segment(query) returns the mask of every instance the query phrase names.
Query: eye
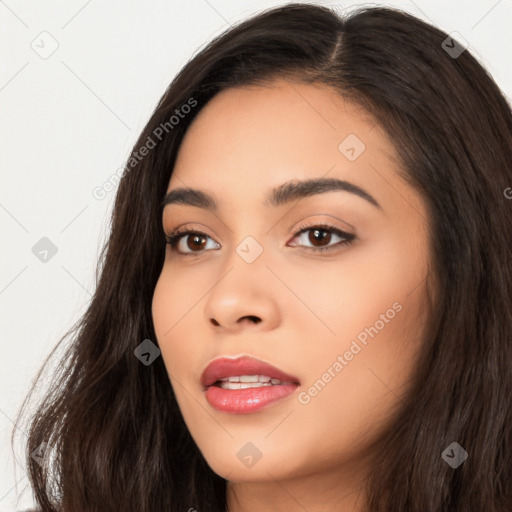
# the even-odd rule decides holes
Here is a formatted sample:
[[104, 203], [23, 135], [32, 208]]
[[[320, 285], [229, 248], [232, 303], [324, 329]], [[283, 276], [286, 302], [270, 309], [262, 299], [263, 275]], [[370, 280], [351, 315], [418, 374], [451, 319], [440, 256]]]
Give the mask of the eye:
[[[342, 246], [348, 245], [354, 241], [355, 235], [344, 232], [330, 225], [319, 225], [309, 226], [301, 225], [295, 233], [294, 238], [302, 239], [302, 241], [308, 242], [312, 245], [301, 246], [314, 252], [321, 252], [339, 249]], [[330, 244], [333, 240], [333, 236], [341, 239], [336, 243]], [[292, 246], [300, 245], [301, 244], [293, 243]]]
[[[213, 241], [209, 236], [204, 233], [197, 231], [186, 230], [186, 228], [179, 228], [167, 236], [166, 234], [166, 241], [170, 246], [172, 250], [184, 255], [190, 255], [194, 256], [199, 255], [202, 251], [200, 250], [207, 248], [206, 240], [208, 239]], [[219, 249], [220, 245], [215, 242], [214, 249]], [[190, 252], [186, 250], [190, 248]]]

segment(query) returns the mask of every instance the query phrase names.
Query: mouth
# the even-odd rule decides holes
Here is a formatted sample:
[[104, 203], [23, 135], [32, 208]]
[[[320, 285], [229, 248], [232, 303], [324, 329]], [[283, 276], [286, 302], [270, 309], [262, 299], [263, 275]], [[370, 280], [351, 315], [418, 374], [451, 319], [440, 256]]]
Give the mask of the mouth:
[[225, 413], [242, 414], [255, 412], [272, 404], [290, 395], [299, 387], [300, 383], [297, 378], [269, 364], [251, 357], [244, 356], [234, 359], [224, 357], [212, 361], [203, 372], [201, 379], [207, 402], [214, 408]]

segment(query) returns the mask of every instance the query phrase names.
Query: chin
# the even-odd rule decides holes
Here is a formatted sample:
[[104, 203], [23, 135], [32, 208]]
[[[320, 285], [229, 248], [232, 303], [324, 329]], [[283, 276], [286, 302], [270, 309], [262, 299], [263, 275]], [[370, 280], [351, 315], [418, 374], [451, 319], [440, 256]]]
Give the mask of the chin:
[[295, 450], [288, 454], [272, 445], [267, 441], [254, 442], [231, 439], [228, 443], [218, 443], [214, 446], [211, 445], [200, 450], [209, 466], [215, 473], [223, 478], [232, 482], [263, 482], [278, 479], [286, 479], [299, 473], [302, 462], [297, 459]]

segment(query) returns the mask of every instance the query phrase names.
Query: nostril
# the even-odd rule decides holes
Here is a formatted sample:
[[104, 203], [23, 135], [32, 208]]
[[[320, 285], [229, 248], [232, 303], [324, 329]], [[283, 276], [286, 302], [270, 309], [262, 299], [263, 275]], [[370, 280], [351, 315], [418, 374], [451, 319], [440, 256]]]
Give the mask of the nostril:
[[[242, 320], [247, 319], [254, 323], [258, 323], [261, 322], [261, 318], [258, 317], [253, 315], [246, 315], [248, 316], [240, 317], [242, 318], [238, 321]], [[214, 318], [210, 318], [210, 322], [214, 325], [216, 326], [220, 326], [219, 322], [217, 322]]]
[[247, 318], [255, 323], [258, 323], [262, 320], [259, 317], [251, 315], [249, 315], [241, 318]]

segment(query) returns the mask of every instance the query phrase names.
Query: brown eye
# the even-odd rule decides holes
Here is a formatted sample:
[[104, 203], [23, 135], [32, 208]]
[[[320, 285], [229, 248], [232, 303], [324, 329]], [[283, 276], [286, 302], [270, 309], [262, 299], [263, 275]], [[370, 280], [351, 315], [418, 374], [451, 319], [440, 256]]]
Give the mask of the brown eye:
[[208, 241], [210, 240], [216, 244], [213, 248], [217, 250], [221, 246], [215, 242], [207, 235], [201, 232], [189, 231], [182, 231], [180, 232], [176, 232], [166, 238], [167, 243], [170, 245], [172, 250], [184, 255], [198, 255], [205, 251], [202, 249], [206, 249]]
[[307, 231], [311, 234], [308, 236], [308, 241], [312, 243], [313, 246], [321, 246], [328, 245], [331, 239], [331, 235], [328, 229], [311, 229]]
[[186, 235], [185, 239], [186, 241], [186, 245], [189, 249], [193, 250], [202, 249], [206, 244], [206, 237], [203, 236], [198, 234], [195, 234], [191, 235]]
[[[344, 232], [332, 226], [324, 225], [318, 225], [316, 226], [300, 226], [298, 230], [295, 234], [294, 239], [302, 240], [306, 245], [294, 242], [290, 245], [295, 246], [300, 246], [308, 250], [320, 252], [339, 249], [341, 246], [348, 245], [354, 240], [355, 235]], [[334, 243], [331, 243], [334, 235]], [[336, 242], [336, 236], [340, 240]]]

